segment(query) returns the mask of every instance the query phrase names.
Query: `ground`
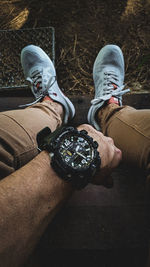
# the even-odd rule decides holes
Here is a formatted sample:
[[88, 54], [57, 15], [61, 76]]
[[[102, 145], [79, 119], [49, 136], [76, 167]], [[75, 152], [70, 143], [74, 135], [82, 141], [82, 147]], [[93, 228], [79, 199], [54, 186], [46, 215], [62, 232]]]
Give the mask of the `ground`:
[[94, 61], [98, 52], [104, 45], [112, 43], [120, 46], [124, 54], [126, 70], [125, 82], [132, 92], [149, 92], [150, 74], [150, 52], [149, 48], [150, 40], [150, 35], [149, 31], [150, 23], [150, 0], [87, 0], [54, 0], [56, 1], [48, 0], [43, 1], [39, 0], [14, 0], [6, 1], [4, 0], [0, 2], [0, 29], [7, 29], [32, 28], [47, 26], [54, 26], [56, 34], [56, 67], [59, 85], [64, 88], [66, 93], [73, 94], [93, 94], [94, 90], [92, 76], [92, 70]]

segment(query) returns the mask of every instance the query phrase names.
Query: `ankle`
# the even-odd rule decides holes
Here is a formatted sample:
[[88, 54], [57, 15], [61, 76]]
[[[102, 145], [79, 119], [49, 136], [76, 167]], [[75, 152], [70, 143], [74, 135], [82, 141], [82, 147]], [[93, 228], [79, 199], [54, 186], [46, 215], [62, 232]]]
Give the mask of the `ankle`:
[[118, 99], [112, 96], [107, 102], [107, 104], [115, 104], [119, 105], [119, 103]]
[[50, 97], [46, 95], [42, 100], [42, 102], [45, 101], [52, 101], [53, 103], [53, 101]]
[[55, 108], [56, 113], [60, 115], [61, 119], [63, 119], [64, 115], [64, 109], [62, 104], [58, 102], [55, 101], [48, 96], [46, 95], [42, 100], [41, 102], [43, 102], [47, 101], [52, 103], [52, 104]]

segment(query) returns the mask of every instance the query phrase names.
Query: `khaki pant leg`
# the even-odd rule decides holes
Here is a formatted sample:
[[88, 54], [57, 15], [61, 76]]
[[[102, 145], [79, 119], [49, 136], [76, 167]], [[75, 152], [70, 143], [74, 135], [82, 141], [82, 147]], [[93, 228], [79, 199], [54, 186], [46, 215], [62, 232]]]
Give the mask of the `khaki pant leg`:
[[32, 106], [25, 109], [2, 112], [0, 114], [0, 179], [2, 179], [30, 161], [32, 159], [38, 154], [36, 138], [37, 133], [45, 127], [47, 126], [53, 131], [62, 124], [60, 108], [57, 103], [49, 101], [44, 101], [44, 102], [36, 104]]
[[142, 168], [147, 171], [149, 169], [150, 155], [150, 109], [141, 110], [137, 110], [131, 107], [127, 106], [119, 107], [114, 104], [110, 104], [100, 110], [98, 114], [99, 121], [102, 128], [104, 134], [113, 138], [116, 146], [122, 150], [124, 162], [134, 165], [138, 167]]

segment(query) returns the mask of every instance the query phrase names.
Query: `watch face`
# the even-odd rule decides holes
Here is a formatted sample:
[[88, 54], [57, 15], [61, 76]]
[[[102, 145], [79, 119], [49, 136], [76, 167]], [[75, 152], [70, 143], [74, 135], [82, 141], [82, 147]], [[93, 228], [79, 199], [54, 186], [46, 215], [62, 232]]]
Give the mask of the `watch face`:
[[64, 162], [66, 164], [72, 168], [76, 170], [79, 169], [79, 170], [88, 168], [94, 157], [94, 149], [88, 138], [84, 137], [81, 135], [77, 134], [67, 133], [66, 135], [62, 136], [62, 137], [59, 144], [59, 154]]

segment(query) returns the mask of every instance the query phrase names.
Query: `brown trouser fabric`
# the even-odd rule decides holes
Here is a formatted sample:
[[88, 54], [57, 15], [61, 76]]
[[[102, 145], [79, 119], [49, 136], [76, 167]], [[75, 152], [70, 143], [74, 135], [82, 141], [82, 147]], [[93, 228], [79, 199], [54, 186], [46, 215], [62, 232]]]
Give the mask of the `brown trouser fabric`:
[[[37, 133], [47, 125], [52, 131], [62, 124], [61, 116], [58, 112], [58, 104], [51, 101], [45, 101], [22, 110], [18, 110], [2, 112], [0, 114], [0, 177], [1, 179], [5, 177], [27, 163], [38, 154], [36, 139]], [[109, 104], [101, 109], [98, 114], [100, 125], [104, 134], [113, 138], [116, 146], [122, 150], [123, 156], [123, 160], [128, 163], [130, 163], [147, 171], [150, 169], [150, 110], [137, 110], [128, 106], [119, 107], [115, 104]]]
[[147, 177], [148, 186], [149, 188], [150, 176], [150, 109], [137, 110], [129, 106], [125, 106], [121, 107], [115, 104], [111, 104], [104, 107], [99, 111], [98, 116], [98, 120], [100, 124], [103, 134], [112, 137], [116, 146], [122, 150], [123, 160], [126, 163], [135, 167], [142, 169]]
[[17, 110], [2, 112], [0, 114], [0, 179], [4, 178], [27, 163], [32, 159], [38, 154], [36, 138], [37, 133], [45, 127], [47, 126], [53, 131], [60, 126], [62, 122], [61, 117], [58, 111], [58, 104], [51, 101], [44, 101], [44, 102], [36, 104], [30, 107], [21, 110]]

